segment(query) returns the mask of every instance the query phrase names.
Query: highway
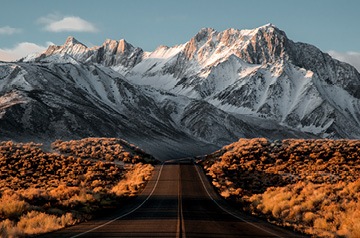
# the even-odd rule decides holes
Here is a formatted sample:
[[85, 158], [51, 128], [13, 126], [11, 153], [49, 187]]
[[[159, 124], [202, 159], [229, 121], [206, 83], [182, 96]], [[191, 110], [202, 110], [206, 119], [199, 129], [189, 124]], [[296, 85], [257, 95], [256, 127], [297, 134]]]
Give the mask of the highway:
[[160, 166], [156, 166], [154, 174], [141, 195], [129, 205], [107, 218], [96, 219], [41, 236], [42, 237], [154, 237], [217, 237], [221, 238], [232, 237], [305, 237], [275, 226], [247, 215], [235, 210], [216, 194], [200, 167], [188, 160], [166, 162]]

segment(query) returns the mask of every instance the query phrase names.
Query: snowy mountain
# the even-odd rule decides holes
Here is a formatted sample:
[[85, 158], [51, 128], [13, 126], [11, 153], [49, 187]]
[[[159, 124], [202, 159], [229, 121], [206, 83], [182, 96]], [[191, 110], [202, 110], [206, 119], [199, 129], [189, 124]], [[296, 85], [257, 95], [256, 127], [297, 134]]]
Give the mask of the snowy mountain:
[[194, 37], [184, 44], [171, 47], [161, 46], [152, 52], [145, 52], [123, 40], [107, 40], [100, 46], [89, 48], [72, 37], [68, 38], [63, 46], [51, 46], [39, 56], [26, 58], [18, 62], [0, 64], [0, 123], [1, 137], [22, 140], [28, 138], [43, 140], [47, 138], [79, 138], [89, 136], [118, 136], [136, 144], [159, 157], [192, 155], [207, 152], [243, 137], [266, 137], [272, 139], [296, 137], [360, 138], [360, 76], [354, 67], [334, 59], [313, 46], [289, 40], [285, 33], [271, 24], [250, 30], [230, 29], [220, 32], [210, 28], [201, 29]]
[[[7, 72], [5, 77], [1, 81], [0, 102], [1, 138], [5, 139], [47, 141], [51, 138], [78, 138], [100, 136], [126, 138], [148, 150], [159, 157], [175, 155], [184, 156], [188, 155], [188, 151], [184, 151], [176, 145], [183, 144], [191, 151], [197, 151], [203, 153], [202, 147], [209, 148], [216, 146], [195, 140], [188, 135], [172, 125], [171, 118], [164, 111], [168, 105], [160, 107], [152, 97], [157, 98], [161, 96], [166, 102], [167, 95], [161, 95], [157, 92], [130, 84], [117, 73], [94, 65], [88, 65], [66, 63], [32, 64], [24, 63], [0, 64], [1, 72]], [[184, 99], [184, 105], [189, 103]], [[156, 151], [151, 150], [156, 147]]]

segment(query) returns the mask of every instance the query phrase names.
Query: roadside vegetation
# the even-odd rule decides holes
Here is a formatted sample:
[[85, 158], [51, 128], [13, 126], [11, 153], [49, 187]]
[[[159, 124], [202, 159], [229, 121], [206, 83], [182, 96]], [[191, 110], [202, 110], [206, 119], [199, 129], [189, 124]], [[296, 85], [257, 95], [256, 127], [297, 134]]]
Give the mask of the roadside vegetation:
[[132, 144], [130, 144], [124, 140], [116, 138], [84, 138], [86, 139], [78, 140], [64, 141], [58, 140], [52, 143], [52, 148], [62, 154], [66, 154], [74, 156], [78, 158], [86, 159], [103, 160], [114, 162], [118, 161], [122, 161], [126, 163], [149, 163], [153, 164], [158, 162], [154, 157], [144, 152], [144, 151]]
[[145, 185], [146, 181], [150, 178], [156, 160], [138, 148], [122, 140], [110, 138], [89, 138], [76, 141], [56, 141], [51, 145], [55, 152], [43, 152], [41, 144], [29, 143], [0, 142], [0, 237], [20, 237], [49, 232], [90, 219], [98, 214], [104, 209], [115, 208], [125, 203], [129, 197], [137, 195]]
[[360, 140], [301, 140], [297, 139], [272, 142], [262, 138], [257, 139], [241, 139], [208, 156], [201, 162], [207, 174], [216, 188], [223, 197], [237, 203], [247, 212], [264, 218], [275, 224], [287, 227], [317, 237], [347, 237], [356, 238], [360, 237]]

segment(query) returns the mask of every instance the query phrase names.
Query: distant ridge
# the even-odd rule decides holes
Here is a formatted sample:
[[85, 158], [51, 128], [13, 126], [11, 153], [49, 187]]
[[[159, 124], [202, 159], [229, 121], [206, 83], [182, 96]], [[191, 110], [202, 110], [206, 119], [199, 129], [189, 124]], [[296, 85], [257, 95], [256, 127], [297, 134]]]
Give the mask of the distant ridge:
[[293, 138], [360, 138], [360, 76], [358, 71], [350, 65], [334, 59], [314, 46], [289, 40], [283, 31], [270, 23], [258, 28], [247, 30], [229, 29], [219, 32], [211, 28], [203, 28], [186, 43], [172, 47], [162, 46], [151, 52], [146, 52], [123, 40], [106, 40], [102, 45], [89, 48], [72, 37], [68, 38], [63, 46], [51, 46], [40, 55], [23, 59], [16, 63], [0, 63], [0, 123], [1, 137], [5, 139], [17, 139], [36, 138], [42, 141], [49, 137], [58, 138], [78, 138], [92, 136], [118, 136], [138, 145], [158, 157], [192, 155], [209, 152], [242, 137], [265, 137], [270, 139]]

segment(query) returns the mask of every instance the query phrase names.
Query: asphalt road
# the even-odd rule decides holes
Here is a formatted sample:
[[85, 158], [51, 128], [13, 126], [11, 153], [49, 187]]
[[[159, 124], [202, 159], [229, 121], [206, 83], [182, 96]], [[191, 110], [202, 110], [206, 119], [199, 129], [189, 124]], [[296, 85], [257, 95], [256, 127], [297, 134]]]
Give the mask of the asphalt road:
[[216, 194], [206, 177], [199, 167], [195, 165], [189, 160], [184, 160], [164, 163], [162, 166], [157, 166], [154, 176], [149, 182], [143, 192], [130, 206], [118, 211], [112, 216], [87, 222], [45, 235], [40, 237], [210, 237], [221, 237], [221, 238], [232, 237], [304, 237], [249, 216], [235, 210]]

